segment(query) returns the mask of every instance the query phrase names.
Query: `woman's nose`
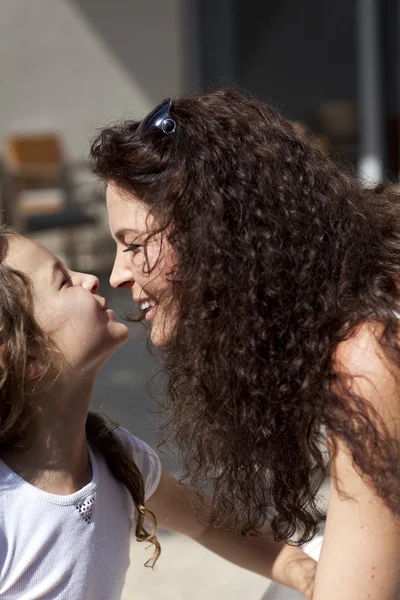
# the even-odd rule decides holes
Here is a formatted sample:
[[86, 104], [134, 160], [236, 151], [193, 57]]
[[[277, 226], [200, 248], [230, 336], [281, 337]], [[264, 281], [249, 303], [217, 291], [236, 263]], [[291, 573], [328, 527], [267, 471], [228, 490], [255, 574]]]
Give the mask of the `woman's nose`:
[[121, 261], [116, 256], [111, 274], [109, 280], [111, 286], [116, 289], [131, 288], [134, 283], [134, 279], [131, 270]]

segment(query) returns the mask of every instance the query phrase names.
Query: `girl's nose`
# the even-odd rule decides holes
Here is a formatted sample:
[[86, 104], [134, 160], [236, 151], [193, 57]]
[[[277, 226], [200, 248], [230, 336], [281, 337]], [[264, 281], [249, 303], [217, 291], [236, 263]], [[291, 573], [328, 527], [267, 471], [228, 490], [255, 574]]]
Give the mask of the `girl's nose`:
[[82, 272], [81, 277], [81, 283], [82, 287], [86, 288], [94, 294], [98, 291], [99, 287], [99, 280], [97, 276], [90, 274], [83, 274]]
[[90, 275], [90, 288], [93, 294], [98, 292], [100, 284], [98, 277], [94, 275]]

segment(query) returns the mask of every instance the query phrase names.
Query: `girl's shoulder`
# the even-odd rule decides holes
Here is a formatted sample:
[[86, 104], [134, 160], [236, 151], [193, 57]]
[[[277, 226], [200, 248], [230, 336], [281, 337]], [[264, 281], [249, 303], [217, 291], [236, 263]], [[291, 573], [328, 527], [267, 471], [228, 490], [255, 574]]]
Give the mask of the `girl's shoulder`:
[[145, 486], [145, 499], [151, 496], [157, 488], [161, 475], [161, 465], [159, 457], [153, 449], [143, 440], [135, 436], [125, 428], [118, 426], [112, 432], [119, 437], [123, 445], [141, 473]]

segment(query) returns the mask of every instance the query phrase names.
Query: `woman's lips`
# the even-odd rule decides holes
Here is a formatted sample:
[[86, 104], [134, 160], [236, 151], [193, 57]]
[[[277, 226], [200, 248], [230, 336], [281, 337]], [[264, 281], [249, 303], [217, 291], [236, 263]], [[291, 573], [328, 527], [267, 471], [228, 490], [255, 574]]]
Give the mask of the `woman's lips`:
[[133, 300], [139, 307], [141, 311], [144, 316], [146, 321], [151, 321], [155, 313], [157, 306], [156, 302], [148, 297], [142, 298], [135, 298], [134, 296]]
[[151, 321], [155, 313], [157, 306], [153, 306], [155, 307], [150, 307], [150, 308], [146, 310], [145, 317], [146, 321]]

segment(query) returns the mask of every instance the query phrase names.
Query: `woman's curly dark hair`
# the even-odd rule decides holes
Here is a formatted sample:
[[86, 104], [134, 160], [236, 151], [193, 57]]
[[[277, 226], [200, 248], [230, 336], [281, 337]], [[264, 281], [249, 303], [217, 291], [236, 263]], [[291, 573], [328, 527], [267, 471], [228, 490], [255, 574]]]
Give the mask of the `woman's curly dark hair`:
[[337, 440], [343, 441], [352, 453], [355, 464], [393, 511], [400, 513], [400, 463], [397, 439], [392, 439], [372, 407], [365, 399], [354, 396], [334, 368], [333, 355], [339, 343], [352, 335], [360, 323], [370, 320], [383, 324], [380, 341], [394, 362], [400, 362], [397, 340], [398, 279], [400, 272], [400, 197], [388, 189], [364, 190], [353, 176], [339, 169], [313, 142], [272, 107], [231, 90], [179, 98], [172, 103], [171, 114], [177, 123], [176, 133], [167, 136], [158, 130], [137, 132], [138, 122], [130, 121], [103, 130], [91, 146], [93, 169], [101, 178], [147, 203], [171, 242], [179, 261], [170, 277], [180, 316], [165, 349], [165, 364], [168, 377], [168, 416], [173, 438], [180, 450], [192, 485], [204, 490], [212, 484], [219, 510], [238, 512], [244, 532], [258, 529], [268, 518], [277, 539], [287, 539], [299, 531], [298, 543], [311, 538], [323, 516], [315, 497], [327, 470], [326, 435], [331, 453], [337, 451]]

